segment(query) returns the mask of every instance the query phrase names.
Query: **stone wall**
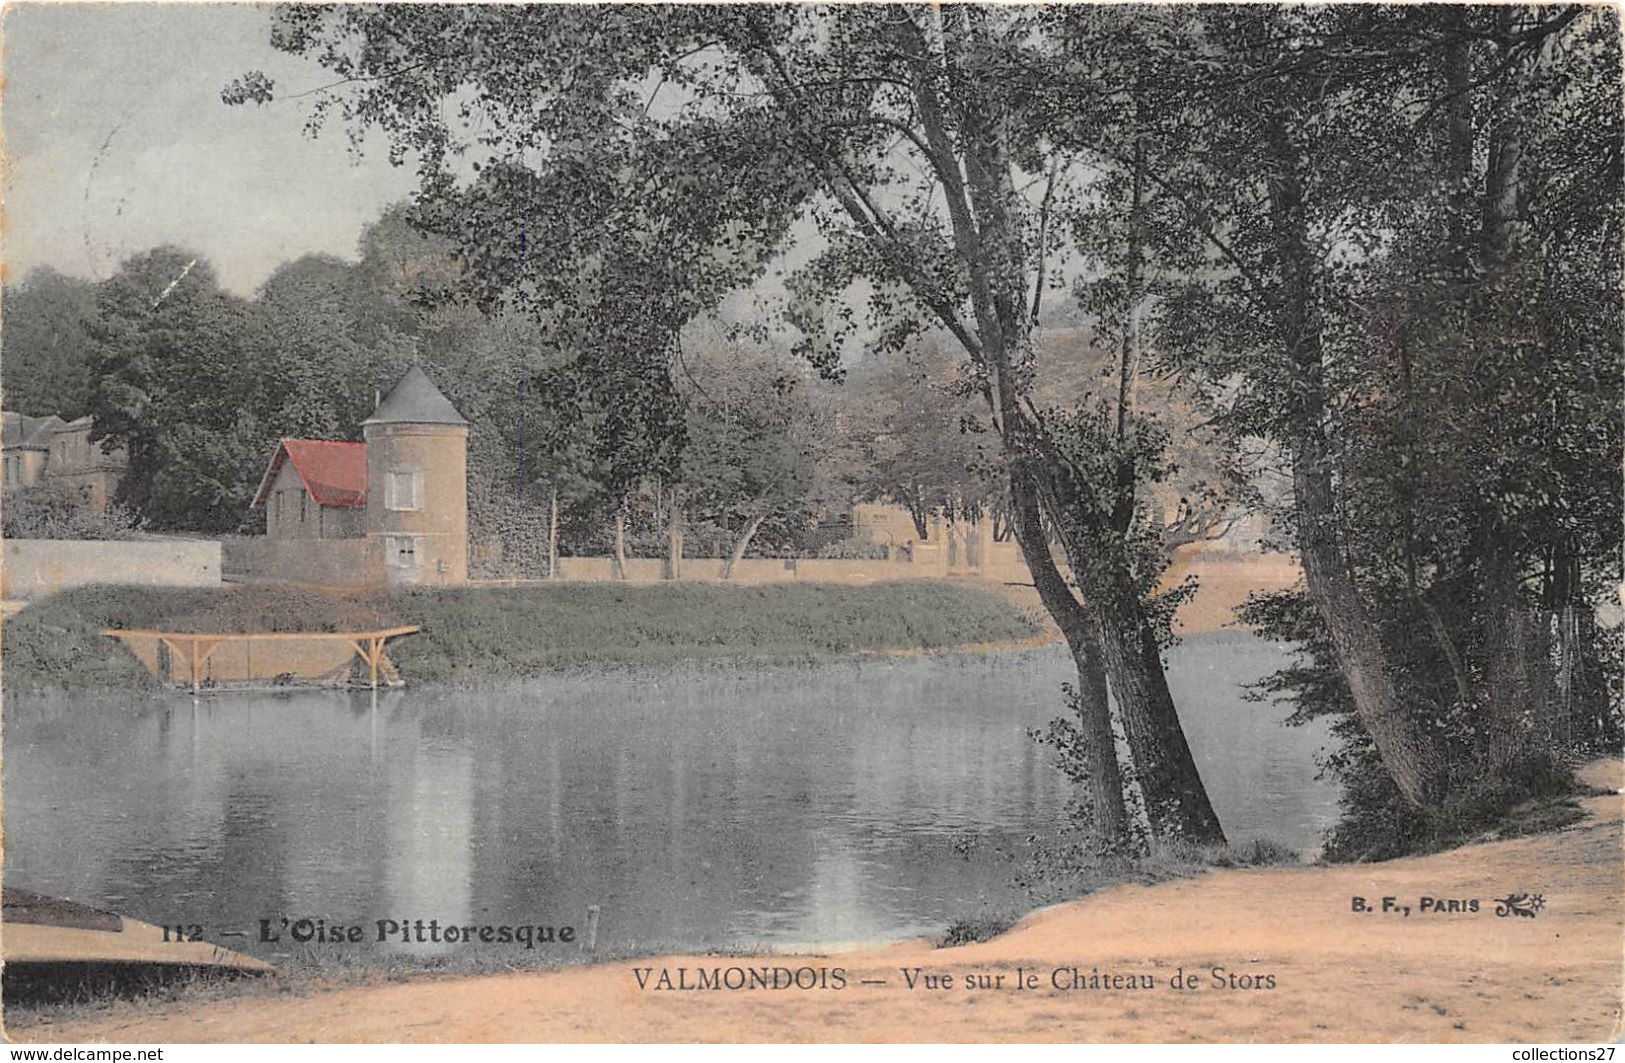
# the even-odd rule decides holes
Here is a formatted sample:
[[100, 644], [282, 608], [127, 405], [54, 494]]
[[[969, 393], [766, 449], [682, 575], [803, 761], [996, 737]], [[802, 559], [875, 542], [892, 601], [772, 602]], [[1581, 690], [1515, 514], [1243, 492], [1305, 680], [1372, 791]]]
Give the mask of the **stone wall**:
[[197, 587], [219, 586], [222, 578], [222, 547], [218, 541], [171, 539], [126, 541], [26, 540], [6, 540], [0, 572], [0, 597], [32, 600], [73, 587], [91, 584]]
[[274, 539], [267, 537], [236, 537], [221, 540], [223, 577], [230, 582], [290, 582], [344, 588], [380, 586], [385, 580], [381, 544], [372, 539]]
[[[946, 550], [938, 543], [914, 543], [910, 552], [897, 551], [890, 560], [838, 559], [744, 559], [735, 566], [730, 582], [741, 585], [793, 582], [811, 582], [856, 585], [903, 580], [953, 579], [1030, 586], [1032, 579], [1018, 545], [1012, 541], [983, 543], [980, 565], [951, 564]], [[1297, 559], [1289, 555], [1228, 550], [1212, 544], [1197, 544], [1180, 549], [1159, 585], [1169, 590], [1193, 575], [1198, 582], [1197, 594], [1178, 611], [1174, 628], [1183, 633], [1221, 629], [1235, 624], [1234, 611], [1251, 593], [1290, 589], [1302, 576]], [[595, 557], [560, 557], [560, 582], [614, 582], [613, 558]], [[661, 583], [668, 578], [665, 559], [628, 558], [624, 583], [637, 584]], [[723, 561], [715, 558], [684, 558], [680, 575], [681, 582], [722, 582]], [[546, 584], [547, 580], [524, 579], [518, 580], [474, 580], [475, 585], [506, 586]], [[1063, 572], [1067, 571], [1063, 560], [1056, 559]]]
[[[284, 582], [341, 588], [379, 587], [386, 584], [381, 545], [375, 540], [274, 540], [262, 536], [209, 541], [172, 539], [118, 541], [12, 540], [4, 543], [4, 562], [0, 569], [0, 592], [6, 598], [27, 600], [86, 584], [209, 587], [223, 582]], [[744, 559], [735, 566], [731, 582], [740, 585], [799, 582], [859, 585], [888, 581], [954, 578], [1005, 584], [1030, 584], [1031, 580], [1016, 543], [985, 543], [979, 568], [949, 564], [942, 550], [915, 543], [911, 555], [898, 550], [891, 559]], [[1291, 555], [1238, 552], [1200, 545], [1180, 550], [1161, 582], [1168, 589], [1195, 575], [1199, 592], [1177, 614], [1177, 631], [1211, 630], [1233, 624], [1234, 609], [1251, 593], [1291, 588], [1301, 578], [1301, 568]], [[560, 572], [562, 582], [612, 582], [615, 578], [611, 557], [561, 557]], [[665, 558], [628, 558], [625, 583], [657, 584], [669, 578]], [[724, 560], [713, 558], [685, 558], [680, 577], [683, 582], [721, 582]], [[486, 585], [516, 585], [546, 581], [474, 581]], [[235, 662], [223, 658], [219, 666], [229, 674]]]

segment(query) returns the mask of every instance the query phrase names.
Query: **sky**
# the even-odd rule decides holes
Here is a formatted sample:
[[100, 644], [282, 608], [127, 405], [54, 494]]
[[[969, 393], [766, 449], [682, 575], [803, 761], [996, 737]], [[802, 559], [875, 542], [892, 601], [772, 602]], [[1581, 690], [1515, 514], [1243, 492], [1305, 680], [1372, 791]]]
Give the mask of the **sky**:
[[305, 132], [311, 98], [229, 107], [219, 99], [222, 87], [248, 70], [262, 70], [274, 80], [279, 97], [330, 83], [332, 76], [310, 62], [276, 52], [269, 44], [270, 11], [250, 4], [47, 3], [23, 1], [5, 7], [3, 125], [6, 141], [4, 229], [0, 242], [7, 277], [15, 279], [41, 264], [75, 276], [103, 280], [127, 257], [163, 243], [185, 245], [213, 263], [225, 288], [249, 297], [279, 263], [309, 252], [325, 252], [354, 260], [360, 231], [389, 204], [407, 197], [417, 184], [411, 167], [391, 167], [382, 138], [373, 138], [356, 157], [337, 118], [315, 139]]

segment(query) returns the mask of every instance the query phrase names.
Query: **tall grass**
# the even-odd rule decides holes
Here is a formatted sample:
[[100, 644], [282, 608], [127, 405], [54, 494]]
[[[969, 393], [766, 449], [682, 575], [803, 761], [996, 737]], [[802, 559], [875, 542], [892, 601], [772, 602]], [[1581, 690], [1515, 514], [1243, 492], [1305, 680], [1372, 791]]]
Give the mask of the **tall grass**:
[[123, 587], [83, 587], [37, 602], [6, 622], [1, 647], [6, 685], [13, 690], [33, 686], [151, 686], [153, 682], [133, 658], [100, 632], [113, 628], [234, 633], [363, 630], [396, 625], [418, 625], [422, 632], [391, 643], [390, 655], [409, 682], [530, 676], [573, 666], [658, 663], [707, 658], [808, 658], [869, 651], [937, 650], [970, 643], [1010, 641], [1035, 637], [1040, 628], [1004, 597], [979, 587], [946, 583], [901, 582], [861, 586], [806, 584], [765, 586], [566, 584], [539, 587], [420, 590], [397, 595], [338, 593], [271, 585], [202, 590]]
[[891, 583], [862, 587], [810, 584], [739, 587], [682, 584], [630, 587], [596, 584], [510, 589], [467, 589], [413, 593], [401, 597], [400, 606], [423, 633], [402, 641], [392, 655], [405, 674], [430, 679], [530, 675], [562, 667], [603, 663], [649, 663], [723, 657], [781, 658], [818, 657], [866, 651], [933, 650], [964, 644], [1031, 638], [1038, 629], [1001, 597], [975, 587], [945, 584]]

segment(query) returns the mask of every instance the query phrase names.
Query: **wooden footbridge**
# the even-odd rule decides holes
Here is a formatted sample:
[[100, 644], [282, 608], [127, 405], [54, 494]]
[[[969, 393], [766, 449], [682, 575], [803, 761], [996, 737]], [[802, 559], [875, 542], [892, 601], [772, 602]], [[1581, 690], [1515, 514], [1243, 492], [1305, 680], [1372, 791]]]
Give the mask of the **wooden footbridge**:
[[[343, 671], [344, 662], [353, 658], [341, 650], [346, 647], [367, 666], [371, 688], [377, 689], [381, 675], [388, 685], [400, 685], [399, 676], [385, 653], [386, 640], [420, 631], [417, 626], [402, 626], [362, 632], [263, 632], [259, 633], [181, 632], [133, 629], [109, 629], [102, 633], [121, 642], [159, 679], [174, 683], [180, 670], [179, 686], [189, 685], [193, 693], [218, 686], [220, 678], [240, 686], [252, 686], [257, 680], [279, 685], [319, 682], [333, 673]], [[211, 663], [225, 646], [236, 651], [224, 677], [212, 674]], [[261, 666], [257, 671], [253, 660], [256, 646], [260, 647]], [[184, 665], [184, 671], [174, 668], [175, 658]]]

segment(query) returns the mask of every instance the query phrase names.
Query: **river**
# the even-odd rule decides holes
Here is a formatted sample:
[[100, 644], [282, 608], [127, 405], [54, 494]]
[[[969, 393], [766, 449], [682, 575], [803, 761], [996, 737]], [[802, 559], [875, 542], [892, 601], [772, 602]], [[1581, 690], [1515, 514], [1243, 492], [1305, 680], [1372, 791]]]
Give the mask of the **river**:
[[[377, 922], [582, 927], [589, 904], [600, 908], [600, 950], [742, 948], [858, 942], [940, 932], [951, 919], [1019, 909], [1027, 900], [1012, 882], [1027, 838], [1056, 830], [1070, 788], [1027, 732], [1059, 713], [1070, 663], [1060, 647], [979, 655], [847, 659], [800, 665], [724, 664], [584, 673], [467, 688], [237, 695], [8, 695], [4, 716], [6, 883], [84, 901], [158, 924], [197, 924], [208, 938], [273, 959], [324, 962], [323, 948], [293, 948], [283, 917], [366, 928], [361, 948], [436, 954], [443, 946], [375, 942]], [[1314, 776], [1325, 727], [1283, 727], [1284, 708], [1244, 702], [1242, 686], [1285, 660], [1282, 651], [1245, 635], [1194, 635], [1170, 652], [1170, 682], [1211, 798], [1233, 843], [1263, 836], [1311, 850], [1336, 816], [1335, 790]], [[261, 941], [261, 919], [280, 940]]]

